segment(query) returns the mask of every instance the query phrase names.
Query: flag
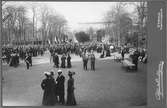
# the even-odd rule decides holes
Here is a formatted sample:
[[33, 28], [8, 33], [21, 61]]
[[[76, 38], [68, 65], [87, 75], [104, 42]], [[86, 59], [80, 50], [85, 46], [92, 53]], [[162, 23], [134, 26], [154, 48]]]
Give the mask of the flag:
[[77, 43], [78, 43], [78, 42], [75, 36], [73, 36], [74, 42]]
[[50, 45], [50, 40], [48, 38], [48, 42]]
[[55, 36], [55, 41], [57, 44], [57, 38]]

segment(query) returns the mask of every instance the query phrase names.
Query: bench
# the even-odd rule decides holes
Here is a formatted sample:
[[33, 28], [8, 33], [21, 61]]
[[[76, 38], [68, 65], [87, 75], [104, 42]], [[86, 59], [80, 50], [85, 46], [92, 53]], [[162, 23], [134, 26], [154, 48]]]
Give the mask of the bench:
[[126, 68], [128, 69], [126, 70], [134, 70], [135, 64], [134, 64], [130, 61], [125, 59], [125, 60], [122, 61], [122, 66]]

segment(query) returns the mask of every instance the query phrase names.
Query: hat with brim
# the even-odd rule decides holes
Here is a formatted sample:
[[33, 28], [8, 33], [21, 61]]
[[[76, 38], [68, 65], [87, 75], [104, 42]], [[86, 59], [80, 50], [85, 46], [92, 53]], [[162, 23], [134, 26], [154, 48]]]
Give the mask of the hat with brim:
[[62, 70], [58, 70], [58, 73], [62, 73]]
[[48, 76], [52, 74], [49, 72], [44, 72], [44, 74]]

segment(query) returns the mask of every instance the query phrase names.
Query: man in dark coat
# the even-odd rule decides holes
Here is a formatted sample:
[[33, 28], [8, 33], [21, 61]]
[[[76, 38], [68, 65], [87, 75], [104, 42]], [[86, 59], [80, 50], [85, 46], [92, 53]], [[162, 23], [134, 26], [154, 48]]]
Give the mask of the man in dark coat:
[[111, 56], [109, 48], [106, 50], [106, 57], [110, 57]]
[[29, 69], [30, 63], [30, 57], [27, 53], [25, 59], [25, 60], [27, 68], [28, 69]]
[[133, 59], [132, 60], [133, 64], [135, 64], [135, 70], [138, 70], [138, 59], [139, 55], [140, 55], [138, 50], [136, 50], [133, 55]]
[[[58, 103], [58, 97], [57, 86], [56, 81], [54, 87], [55, 99], [55, 104]], [[51, 79], [52, 77], [55, 82], [54, 74], [54, 71], [53, 70], [49, 73], [51, 74]]]
[[125, 51], [124, 47], [121, 52], [122, 60], [124, 60]]
[[16, 66], [20, 65], [19, 64], [19, 55], [18, 52], [15, 56], [16, 62]]
[[32, 66], [32, 55], [33, 54], [29, 53], [29, 58], [30, 66]]
[[58, 70], [58, 76], [56, 80], [57, 84], [57, 90], [59, 99], [59, 103], [62, 104], [66, 103], [65, 102], [64, 96], [65, 94], [64, 87], [65, 77], [63, 75], [61, 70]]
[[83, 69], [86, 70], [87, 70], [88, 57], [86, 53], [85, 52], [82, 56], [83, 60]]
[[91, 70], [95, 70], [95, 56], [93, 52], [92, 53], [90, 56], [91, 66]]

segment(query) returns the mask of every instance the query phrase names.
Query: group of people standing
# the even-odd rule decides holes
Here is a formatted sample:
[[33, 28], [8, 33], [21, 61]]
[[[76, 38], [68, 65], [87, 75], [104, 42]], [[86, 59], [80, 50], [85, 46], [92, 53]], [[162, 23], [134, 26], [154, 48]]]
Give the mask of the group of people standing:
[[[62, 68], [67, 68], [65, 67], [70, 68], [72, 67], [71, 62], [71, 57], [69, 53], [68, 52], [67, 56], [64, 54], [62, 55], [61, 60], [61, 64], [59, 67], [59, 55], [56, 53], [52, 53], [51, 55], [51, 59], [52, 59], [55, 67], [57, 68], [61, 67]], [[66, 62], [66, 60], [67, 60], [67, 61]]]
[[46, 46], [41, 46], [33, 45], [29, 46], [31, 45], [21, 45], [23, 46], [19, 45], [21, 46], [6, 46], [2, 48], [2, 54], [3, 62], [5, 62], [11, 66], [17, 67], [19, 65], [20, 61], [20, 60], [24, 60], [27, 66], [27, 69], [29, 69], [29, 66], [32, 66], [32, 57], [36, 57], [36, 56], [40, 55], [42, 56], [46, 50], [47, 49]]
[[46, 77], [42, 82], [41, 85], [42, 90], [44, 91], [42, 103], [43, 105], [47, 105], [52, 106], [56, 104], [67, 105], [75, 105], [77, 104], [76, 101], [74, 93], [74, 80], [73, 75], [75, 75], [75, 72], [68, 71], [68, 74], [69, 78], [67, 84], [67, 100], [65, 103], [65, 87], [64, 85], [65, 81], [65, 77], [62, 72], [62, 70], [58, 70], [58, 75], [56, 79], [54, 77], [54, 73], [53, 71], [49, 72], [44, 72], [44, 73]]
[[95, 72], [95, 56], [92, 50], [91, 53], [85, 52], [84, 51], [82, 56], [83, 62], [83, 69], [86, 70], [88, 69], [87, 66], [89, 59], [90, 61], [91, 70], [94, 70]]

